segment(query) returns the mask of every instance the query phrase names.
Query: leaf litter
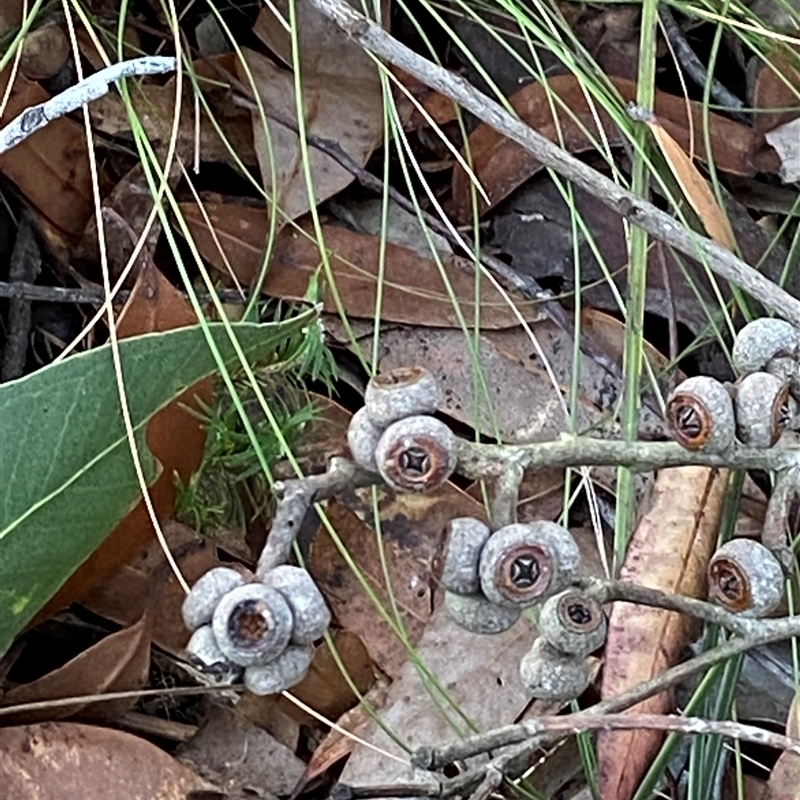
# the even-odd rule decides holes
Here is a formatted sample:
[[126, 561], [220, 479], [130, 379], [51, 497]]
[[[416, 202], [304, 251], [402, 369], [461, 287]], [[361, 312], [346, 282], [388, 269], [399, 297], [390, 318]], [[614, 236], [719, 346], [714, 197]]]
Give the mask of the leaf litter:
[[[251, 39], [244, 56], [255, 86], [238, 58], [198, 43], [205, 57], [192, 65], [212, 114], [245, 166], [257, 166], [268, 203], [237, 195], [224, 178], [202, 195], [223, 254], [194, 202], [181, 205], [201, 254], [223, 284], [251, 285], [265, 266], [264, 302], [292, 303], [317, 286], [328, 315], [340, 312], [329, 280], [335, 280], [343, 309], [358, 328], [361, 351], [371, 351], [381, 249], [378, 202], [362, 200], [350, 173], [314, 148], [310, 148], [310, 198], [299, 137], [293, 128], [300, 85], [307, 131], [334, 143], [364, 167], [383, 140], [383, 97], [376, 64], [307, 3], [297, 4], [300, 76], [295, 82], [291, 40], [279, 17], [289, 14], [285, 2], [260, 11], [252, 30], [265, 49]], [[356, 703], [362, 692], [407, 744], [441, 744], [472, 723], [483, 729], [521, 718], [528, 702], [515, 667], [534, 635], [528, 619], [482, 648], [442, 613], [437, 561], [445, 522], [454, 515], [483, 515], [481, 486], [449, 486], [426, 498], [355, 491], [328, 503], [328, 515], [370, 588], [399, 620], [419, 659], [443, 681], [464, 712], [440, 714], [404, 642], [382, 618], [324, 527], [315, 536], [316, 518], [307, 521], [300, 541], [339, 624], [331, 639], [356, 687], [345, 682], [328, 645], [319, 645], [309, 675], [294, 693], [312, 708], [376, 744], [394, 747]], [[542, 305], [511, 294], [517, 313], [484, 281], [477, 309], [473, 265], [438, 242], [443, 272], [419, 237], [418, 221], [391, 210], [376, 368], [422, 362], [433, 366], [447, 393], [443, 413], [459, 426], [512, 441], [554, 440], [569, 427], [561, 409], [572, 379], [572, 339], [543, 317]], [[75, 599], [122, 627], [59, 669], [6, 694], [6, 702], [144, 685], [151, 640], [180, 659], [186, 636], [177, 614], [182, 592], [172, 578], [155, 606], [148, 603], [163, 562], [154, 543], [135, 560], [152, 536], [133, 487], [119, 527], [63, 588], [42, 616]], [[212, 701], [202, 733], [182, 749], [188, 761], [233, 793], [260, 785], [285, 795], [319, 777], [349, 754], [342, 782], [409, 777], [404, 768], [325, 728], [283, 698], [249, 698], [235, 712]], [[781, 165], [771, 138], [793, 115], [771, 116], [785, 86], [765, 69], [754, 80], [755, 123], [750, 128], [713, 111], [707, 118], [711, 154], [705, 154], [702, 105], [659, 89], [651, 129], [686, 199], [713, 238], [731, 246], [729, 216], [744, 254], [753, 263], [765, 256], [765, 274], [780, 275], [786, 256], [758, 226], [724, 191], [721, 207], [690, 157], [713, 163], [726, 179], [777, 173]], [[64, 265], [79, 255], [90, 270], [97, 260], [83, 131], [73, 120], [60, 120], [29, 140], [0, 168], [38, 212], [42, 231]], [[640, 521], [625, 569], [628, 575], [648, 575], [663, 586], [699, 594], [718, 503], [676, 546], [669, 531], [691, 516], [674, 498], [683, 498], [698, 513], [703, 474], [660, 474], [652, 488], [656, 506]], [[93, 126], [114, 142], [100, 168], [112, 275], [125, 264], [153, 206], [139, 163], [113, 151], [130, 147], [131, 128], [123, 104], [112, 94], [90, 105]], [[603, 689], [658, 672], [693, 638], [676, 615], [622, 608], [613, 611], [616, 627], [643, 629], [642, 642], [608, 642]], [[152, 489], [159, 515], [167, 517], [174, 502], [173, 472], [190, 477], [202, 454], [203, 429], [184, 411], [200, 390], [184, 387], [149, 423], [146, 437], [160, 474]], [[159, 223], [151, 228], [132, 298], [120, 321], [121, 332], [162, 331], [196, 321], [173, 287], [174, 270], [159, 250], [162, 232]], [[633, 9], [564, 10], [581, 43], [595, 56], [624, 100], [633, 99], [638, 45]], [[482, 125], [469, 134], [476, 172], [494, 205], [518, 203], [507, 228], [520, 227], [520, 193], [532, 189], [539, 164]], [[700, 301], [685, 288], [703, 277], [693, 263], [683, 283], [684, 264], [654, 249], [648, 269], [648, 311], [700, 333], [709, 321]], [[590, 110], [581, 86], [573, 76], [555, 75], [548, 82], [572, 112], [560, 116], [568, 150], [589, 154], [593, 148], [581, 126], [604, 135], [616, 154], [624, 141], [608, 113]], [[583, 358], [575, 414], [578, 429], [615, 435], [621, 386], [593, 362]], [[654, 746], [652, 734], [602, 734], [600, 774], [612, 797], [623, 797]], [[320, 472], [331, 455], [346, 454], [343, 435], [353, 398], [341, 406], [316, 395], [321, 417], [308, 425], [296, 448], [307, 468]], [[188, 164], [198, 142], [200, 163], [236, 164], [186, 83], [178, 126], [178, 154]], [[134, 106], [159, 153], [173, 127], [175, 80], [130, 82]], [[166, 525], [172, 547], [190, 546], [178, 562], [190, 581], [210, 566], [248, 557], [248, 542], [228, 538], [203, 548], [194, 530]], [[512, 59], [491, 63], [519, 114], [554, 140], [556, 128], [542, 83], [521, 84]], [[558, 278], [570, 294], [571, 251], [555, 274], [556, 251], [533, 236], [512, 244], [498, 233], [505, 210], [499, 206], [484, 227], [490, 251], [513, 255], [540, 250], [544, 257], [537, 279]], [[394, 84], [403, 126], [416, 137], [414, 147], [445, 195], [452, 155], [441, 156], [427, 120]], [[531, 475], [521, 487], [520, 518], [557, 518], [563, 510], [563, 472]], [[52, 726], [3, 731], [12, 740], [40, 743], [55, 761], [80, 732], [82, 759], [105, 746], [94, 730]], [[623, 324], [596, 309], [616, 306], [586, 291], [581, 332], [621, 359]], [[460, 144], [452, 102], [397, 71], [399, 81]], [[158, 769], [170, 792], [202, 781], [161, 752], [147, 752], [148, 774], [128, 774], [145, 782]], [[480, 313], [477, 357], [490, 397], [475, 396], [474, 355], [452, 304], [451, 289], [470, 328]], [[603, 534], [586, 524], [572, 526], [593, 574], [600, 574]], [[452, 208], [463, 223], [472, 217], [466, 173], [454, 167]], [[613, 526], [613, 471], [592, 470], [605, 522]], [[39, 102], [46, 88], [17, 76], [10, 110]], [[318, 205], [333, 275], [325, 275], [307, 212]], [[782, 782], [797, 764], [781, 756], [768, 789], [776, 800], [793, 796]], [[627, 256], [621, 221], [598, 224], [604, 257], [618, 230], [624, 258], [612, 267], [621, 273]], [[640, 434], [660, 439], [665, 433], [653, 401], [643, 409]], [[647, 354], [665, 391], [678, 372], [652, 347]], [[276, 198], [281, 206], [280, 231], [266, 265], [270, 207]], [[109, 736], [106, 753], [127, 748], [134, 756], [146, 742]], [[103, 64], [90, 39], [80, 33], [81, 53], [95, 69]], [[519, 322], [518, 313], [531, 324], [556, 385]], [[127, 705], [101, 704], [67, 712], [119, 714]], [[348, 393], [363, 388], [363, 372], [344, 378]], [[128, 47], [153, 33], [126, 27]], [[82, 796], [89, 797], [94, 767], [87, 761]], [[494, 44], [471, 39], [481, 58], [488, 57]], [[621, 775], [613, 772], [623, 753], [632, 763]], [[309, 766], [295, 755], [310, 744]], [[267, 114], [254, 110], [254, 88]], [[535, 214], [545, 194], [532, 192]], [[43, 774], [41, 787], [49, 792], [52, 775]], [[264, 535], [261, 520], [247, 534]]]

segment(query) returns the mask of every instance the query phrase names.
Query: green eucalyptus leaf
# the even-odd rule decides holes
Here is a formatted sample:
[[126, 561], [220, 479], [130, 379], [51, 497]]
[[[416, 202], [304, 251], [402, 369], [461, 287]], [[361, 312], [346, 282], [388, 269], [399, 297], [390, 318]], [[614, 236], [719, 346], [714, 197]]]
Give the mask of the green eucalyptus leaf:
[[[5, 652], [14, 638], [139, 500], [140, 492], [123, 422], [110, 344], [48, 366], [24, 378], [0, 386], [0, 655]], [[160, 467], [143, 442], [147, 420], [198, 381], [219, 369], [200, 325], [126, 339], [118, 344], [130, 413], [146, 478], [152, 484]], [[236, 324], [232, 327], [248, 363], [274, 361], [280, 345], [312, 323], [316, 312], [308, 312], [283, 322], [263, 324]], [[222, 323], [207, 326], [227, 368], [235, 367], [239, 359]]]

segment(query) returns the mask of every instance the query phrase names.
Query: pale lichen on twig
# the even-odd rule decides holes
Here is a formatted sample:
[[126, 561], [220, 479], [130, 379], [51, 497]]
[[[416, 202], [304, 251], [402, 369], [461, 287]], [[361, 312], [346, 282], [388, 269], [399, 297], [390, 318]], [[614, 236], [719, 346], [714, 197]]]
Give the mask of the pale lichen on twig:
[[80, 108], [84, 105], [107, 94], [112, 83], [127, 77], [154, 75], [175, 71], [178, 62], [174, 57], [147, 56], [117, 63], [98, 71], [84, 80], [42, 103], [29, 107], [7, 125], [0, 130], [0, 155], [17, 145], [52, 121]]

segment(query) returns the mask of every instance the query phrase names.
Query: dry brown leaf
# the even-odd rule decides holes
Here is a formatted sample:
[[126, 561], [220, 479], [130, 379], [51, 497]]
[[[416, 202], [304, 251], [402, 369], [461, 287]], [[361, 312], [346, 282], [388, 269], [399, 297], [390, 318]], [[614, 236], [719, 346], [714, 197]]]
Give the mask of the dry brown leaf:
[[[306, 787], [351, 753], [355, 743], [352, 737], [344, 734], [342, 730], [360, 738], [372, 721], [372, 717], [368, 714], [363, 705], [358, 705], [337, 720], [337, 728], [330, 731], [315, 750], [306, 768], [303, 778], [294, 791], [300, 796]], [[364, 701], [372, 710], [380, 710], [385, 704], [388, 692], [388, 681], [385, 677], [378, 680], [365, 696]]]
[[[393, 86], [396, 107], [404, 130], [413, 130], [431, 125], [431, 120], [438, 125], [444, 125], [456, 119], [457, 111], [455, 103], [451, 100], [404, 71], [398, 67], [392, 66], [391, 71], [405, 90]], [[417, 104], [423, 108], [427, 115], [423, 115], [418, 108]], [[415, 100], [417, 105], [410, 99], [408, 95]]]
[[[138, 690], [146, 685], [149, 673], [152, 625], [146, 612], [138, 622], [106, 637], [59, 668], [32, 682], [14, 688], [5, 694], [2, 704], [9, 705], [56, 700], [62, 698]], [[52, 721], [71, 717], [111, 719], [136, 705], [136, 697], [125, 700], [86, 702], [67, 706], [14, 714], [6, 718], [5, 724], [29, 724], [40, 721]]]
[[0, 729], [0, 786], [8, 800], [130, 800], [134, 798], [159, 798], [163, 800], [182, 800], [192, 791], [215, 791], [216, 787], [202, 779], [153, 744], [130, 734], [111, 729], [66, 722], [56, 722]]
[[[32, 135], [4, 155], [0, 155], [0, 170], [17, 185], [22, 194], [55, 225], [74, 241], [80, 237], [93, 212], [90, 170], [82, 126], [67, 117], [60, 117]], [[0, 119], [0, 128], [7, 124], [28, 107], [49, 100], [49, 95], [41, 86], [18, 73], [3, 115]], [[5, 92], [11, 69], [10, 65], [0, 75], [0, 97]]]
[[[728, 481], [728, 472], [696, 466], [660, 470], [654, 484], [648, 510], [639, 521], [629, 546], [620, 578], [645, 586], [693, 597], [704, 597], [706, 589], [706, 567], [714, 549]], [[621, 603], [613, 605], [609, 621], [602, 686], [602, 698], [609, 698], [658, 674], [674, 663], [685, 646], [695, 638], [697, 625], [695, 619], [673, 612]], [[627, 800], [632, 796], [664, 737], [659, 731], [599, 732], [597, 745], [599, 791], [604, 800]], [[667, 692], [633, 707], [638, 713], [670, 713], [673, 703]]]
[[[209, 406], [213, 397], [213, 378], [208, 378], [191, 387], [153, 417], [148, 424], [146, 437], [147, 445], [162, 466], [161, 474], [150, 488], [150, 493], [157, 515], [163, 519], [173, 511], [175, 497], [175, 473], [185, 482], [201, 463], [206, 434], [198, 419], [187, 411], [187, 407], [199, 412], [198, 399]], [[85, 594], [96, 585], [109, 578], [123, 565], [143, 550], [155, 535], [144, 503], [140, 500], [102, 544], [67, 581], [35, 619], [41, 621]], [[197, 318], [182, 296], [150, 262], [143, 268], [118, 322], [118, 335], [122, 338], [150, 332], [159, 332], [194, 324]]]
[[[783, 752], [774, 766], [767, 785], [767, 790], [764, 800], [800, 800], [800, 757], [793, 753]], [[800, 688], [798, 688], [788, 712], [786, 726], [786, 735], [800, 740]]]
[[[325, 642], [316, 649], [308, 674], [300, 683], [291, 688], [291, 694], [327, 719], [335, 720], [358, 703], [358, 696], [354, 694], [339, 668], [329, 645]], [[363, 697], [375, 681], [374, 665], [364, 644], [356, 634], [348, 630], [338, 630], [333, 633], [333, 642], [337, 653], [352, 683]], [[294, 717], [302, 724], [313, 727], [319, 724], [316, 719], [285, 698], [281, 696], [277, 704], [287, 714]]]
[[511, 629], [484, 639], [460, 627], [441, 604], [437, 609], [415, 649], [418, 659], [445, 689], [455, 708], [440, 698], [414, 661], [408, 661], [390, 688], [386, 706], [380, 713], [382, 726], [375, 722], [363, 733], [363, 738], [377, 749], [371, 749], [356, 743], [340, 779], [342, 783], [359, 786], [390, 785], [419, 782], [422, 773], [408, 766], [408, 755], [386, 732], [387, 728], [409, 747], [438, 746], [457, 737], [456, 731], [466, 731], [465, 717], [479, 730], [487, 730], [517, 719], [531, 702], [519, 675], [519, 663], [534, 637], [533, 626], [524, 615]]
[[[229, 72], [235, 72], [235, 60], [232, 54], [194, 61], [193, 68], [199, 79], [200, 87], [218, 126], [228, 141], [227, 146], [211, 121], [201, 102], [199, 119], [195, 114], [194, 97], [191, 86], [184, 80], [177, 144], [179, 155], [187, 161], [193, 160], [197, 139], [197, 125], [199, 120], [199, 154], [201, 161], [228, 163], [236, 167], [236, 160], [229, 150], [229, 146], [243, 164], [252, 165], [258, 163], [254, 148], [250, 114], [232, 103], [229, 90], [219, 84], [225, 80], [211, 64], [216, 63]], [[131, 82], [130, 91], [131, 102], [148, 137], [155, 142], [166, 142], [171, 135], [175, 110], [176, 81], [174, 77], [164, 84]], [[89, 107], [93, 128], [109, 136], [116, 137], [130, 135], [131, 125], [125, 105], [116, 93], [110, 93], [90, 103]]]
[[[590, 108], [581, 85], [573, 75], [551, 77], [548, 83], [551, 91], [559, 96], [580, 124], [556, 105], [560, 126], [555, 125], [549, 99], [541, 83], [531, 83], [508, 99], [524, 122], [552, 141], [559, 142], [559, 129], [566, 149], [574, 154], [593, 148], [585, 130], [598, 140], [597, 119], [611, 147], [622, 143], [620, 132], [607, 113], [595, 104], [596, 116]], [[469, 142], [474, 173], [490, 199], [489, 205], [479, 199], [482, 214], [498, 203], [542, 168], [541, 163], [533, 156], [483, 122], [471, 133]], [[703, 131], [703, 109], [700, 103], [687, 104], [683, 98], [657, 92], [654, 110], [663, 126], [685, 151], [692, 150], [700, 160], [706, 161]], [[710, 133], [715, 165], [721, 171], [739, 175], [751, 175], [755, 172], [749, 158], [754, 134], [750, 128], [718, 115], [710, 114]], [[470, 179], [463, 169], [456, 166], [453, 177], [453, 208], [456, 221], [461, 225], [469, 221], [472, 213]], [[624, 102], [634, 102], [636, 95], [636, 83], [620, 78], [609, 78], [619, 92]], [[693, 120], [694, 140], [690, 148], [687, 112], [690, 108]]]
[[753, 119], [753, 127], [756, 137], [756, 147], [763, 144], [763, 134], [800, 116], [800, 69], [788, 61], [781, 49], [776, 49], [760, 63], [753, 88], [753, 105], [756, 112]]
[[[388, 243], [386, 247], [382, 316], [383, 321], [435, 327], [458, 327], [459, 323], [437, 265], [408, 248]], [[330, 262], [343, 307], [349, 316], [369, 319], [375, 315], [380, 244], [379, 237], [359, 234], [342, 227], [322, 226], [325, 245], [333, 253]], [[240, 283], [247, 284], [253, 280], [261, 266], [270, 224], [266, 211], [233, 204], [206, 203], [205, 209], [225, 256]], [[303, 299], [312, 278], [322, 264], [316, 240], [287, 228], [278, 237], [263, 287], [265, 294], [287, 299]], [[464, 259], [452, 256], [444, 261], [445, 271], [465, 318], [471, 320], [474, 314], [474, 272]], [[227, 272], [227, 266], [196, 204], [182, 204], [181, 209], [201, 255], [220, 271]], [[481, 293], [481, 329], [510, 327], [518, 324], [518, 317], [495, 289], [484, 283]], [[512, 294], [518, 312], [528, 321], [539, 319], [542, 304], [528, 302]], [[337, 312], [332, 293], [327, 289], [322, 295], [325, 311]]]
[[[121, 625], [130, 625], [144, 613], [154, 589], [158, 590], [157, 600], [151, 610], [153, 643], [176, 656], [180, 656], [191, 635], [182, 620], [181, 607], [186, 594], [166, 564], [166, 559], [158, 541], [154, 539], [143, 552], [124, 565], [108, 579], [88, 592], [81, 600], [81, 604], [96, 614]], [[170, 520], [162, 528], [168, 545], [184, 578], [191, 585], [210, 569], [220, 565], [214, 544], [186, 526]], [[154, 587], [154, 581], [164, 581], [162, 585]]]
[[733, 252], [736, 244], [734, 235], [728, 219], [705, 180], [691, 159], [682, 148], [666, 130], [657, 118], [647, 119], [646, 123], [682, 192], [703, 224], [710, 238]]
[[[330, 20], [307, 2], [296, 4], [301, 82], [307, 134], [333, 141], [362, 168], [383, 137], [383, 111], [381, 86], [376, 64]], [[239, 78], [247, 86], [252, 78], [265, 110], [267, 130], [259, 112], [252, 113], [255, 146], [264, 186], [270, 196], [276, 198], [284, 214], [291, 220], [299, 217], [311, 208], [299, 137], [290, 129], [268, 117], [271, 112], [284, 119], [295, 120], [297, 116], [294, 73], [257, 52], [243, 48], [247, 69], [238, 63]], [[308, 162], [314, 188], [314, 206], [336, 194], [352, 182], [354, 177], [333, 159], [316, 148], [308, 148]], [[254, 26], [254, 31], [287, 65], [291, 63], [291, 45], [288, 33], [269, 8], [263, 8]], [[279, 0], [274, 4], [285, 20], [287, 3]]]
[[291, 750], [241, 714], [238, 708], [231, 708], [212, 700], [206, 703], [202, 726], [195, 736], [177, 749], [176, 756], [181, 762], [236, 797], [252, 796], [248, 790], [254, 786], [268, 790], [267, 798], [288, 796], [302, 776], [304, 764]]
[[[378, 491], [378, 509], [381, 537], [393, 592], [408, 638], [412, 645], [419, 641], [434, 609], [437, 577], [435, 560], [438, 555], [447, 522], [455, 516], [472, 516], [485, 519], [483, 506], [465, 493], [449, 484], [433, 493], [424, 495], [395, 494], [383, 489]], [[407, 649], [384, 620], [339, 551], [330, 535], [323, 525], [311, 543], [307, 566], [341, 625], [359, 636], [376, 664], [390, 676], [396, 677], [407, 659]], [[371, 588], [387, 610], [391, 611], [372, 512], [370, 489], [357, 491], [328, 504], [328, 516], [334, 529]]]

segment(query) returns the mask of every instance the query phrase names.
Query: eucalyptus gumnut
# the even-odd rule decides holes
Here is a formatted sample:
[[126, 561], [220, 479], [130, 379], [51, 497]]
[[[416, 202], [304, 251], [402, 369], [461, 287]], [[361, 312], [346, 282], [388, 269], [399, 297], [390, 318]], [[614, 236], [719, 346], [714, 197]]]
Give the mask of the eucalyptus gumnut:
[[750, 617], [760, 617], [768, 615], [778, 607], [783, 599], [784, 585], [784, 573], [779, 561], [771, 551], [758, 541], [747, 538], [736, 538], [727, 542], [716, 551], [709, 563], [708, 572], [709, 594], [710, 599], [735, 613]]
[[607, 627], [606, 618], [598, 602], [577, 589], [568, 589], [547, 599], [541, 607], [538, 625], [541, 637], [559, 651], [568, 654], [578, 656], [587, 656], [603, 645], [606, 639]]
[[459, 626], [474, 633], [488, 635], [501, 633], [512, 627], [521, 616], [521, 609], [517, 607], [506, 607], [496, 605], [490, 602], [481, 594], [466, 595], [445, 591], [445, 605], [449, 614]]
[[754, 320], [743, 327], [736, 336], [732, 351], [732, 360], [735, 371], [741, 376], [760, 371], [769, 372], [783, 381], [791, 383], [792, 391], [796, 394], [800, 393], [800, 331], [790, 323], [784, 320], [766, 317]]
[[365, 408], [361, 408], [353, 416], [348, 427], [347, 436], [347, 441], [353, 460], [360, 466], [373, 472], [378, 472], [375, 460], [375, 452], [379, 440], [383, 432], [383, 428], [375, 424], [370, 418]]
[[182, 614], [185, 625], [189, 630], [194, 631], [212, 620], [214, 612], [222, 598], [229, 592], [245, 583], [244, 577], [236, 570], [225, 567], [217, 567], [210, 570], [200, 577], [184, 600], [182, 607]]
[[313, 657], [314, 649], [310, 646], [291, 645], [274, 660], [267, 664], [247, 667], [244, 672], [244, 683], [247, 689], [257, 695], [268, 695], [282, 692], [299, 683], [307, 673]]
[[323, 636], [330, 623], [331, 617], [323, 596], [307, 570], [292, 565], [281, 565], [268, 572], [263, 578], [263, 584], [268, 587], [277, 590], [283, 597], [289, 606], [292, 614], [293, 622], [291, 642], [297, 645], [308, 645]]
[[520, 677], [528, 690], [536, 699], [555, 701], [565, 701], [577, 698], [587, 689], [591, 681], [591, 666], [585, 657], [560, 652], [544, 639], [540, 637], [534, 643], [531, 649], [522, 659], [520, 665]]
[[736, 410], [737, 436], [742, 443], [755, 448], [770, 448], [776, 443], [791, 419], [793, 402], [789, 395], [788, 385], [778, 377], [766, 372], [754, 372], [744, 376], [736, 383]]
[[227, 663], [227, 659], [219, 647], [214, 636], [211, 624], [205, 624], [195, 630], [185, 648], [188, 655], [204, 667], [209, 668], [215, 665]]
[[365, 409], [370, 419], [379, 427], [385, 427], [403, 418], [421, 415], [429, 415], [435, 413], [442, 401], [442, 394], [435, 378], [427, 369], [417, 366], [398, 368], [378, 374], [370, 379], [365, 392]]
[[479, 563], [481, 550], [490, 536], [490, 530], [482, 521], [469, 517], [453, 518], [448, 525], [448, 529], [441, 582], [445, 589], [456, 594], [468, 595], [480, 592]]
[[268, 663], [278, 657], [286, 648], [291, 638], [293, 621], [291, 609], [281, 593], [259, 583], [249, 583], [234, 589], [223, 597], [214, 613], [212, 624], [214, 635], [221, 650], [230, 661], [241, 666], [249, 666]]
[[457, 465], [456, 438], [448, 426], [431, 416], [412, 416], [400, 420], [390, 425], [381, 436], [375, 452], [375, 459], [378, 471], [390, 487], [400, 492], [422, 492], [431, 491], [443, 485], [453, 473]]
[[568, 530], [553, 522], [540, 520], [529, 523], [514, 523], [504, 527], [492, 534], [482, 549], [479, 567], [481, 586], [484, 596], [491, 602], [501, 606], [531, 606], [566, 587], [571, 582], [580, 563], [580, 552], [574, 539]]
[[733, 401], [727, 388], [716, 379], [706, 376], [695, 376], [684, 381], [676, 387], [670, 395], [667, 402], [667, 421], [673, 438], [686, 449], [694, 451], [701, 450], [713, 453], [722, 453], [729, 449], [734, 442], [736, 425]]

